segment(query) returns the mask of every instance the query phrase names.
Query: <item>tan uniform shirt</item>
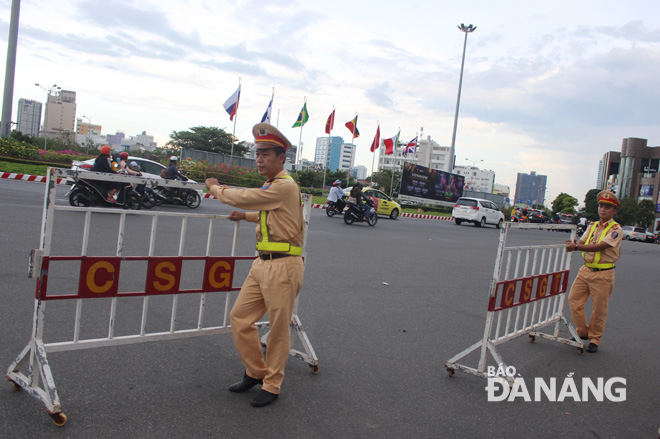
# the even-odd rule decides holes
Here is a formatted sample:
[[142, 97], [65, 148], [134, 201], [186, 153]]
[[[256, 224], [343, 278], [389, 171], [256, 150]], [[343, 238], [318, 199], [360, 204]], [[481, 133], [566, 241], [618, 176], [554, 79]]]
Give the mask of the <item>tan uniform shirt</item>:
[[[286, 242], [294, 246], [303, 247], [303, 229], [304, 225], [302, 212], [300, 191], [297, 184], [291, 179], [282, 177], [289, 174], [284, 169], [272, 181], [268, 181], [259, 189], [253, 188], [243, 189], [214, 186], [210, 189], [210, 193], [218, 198], [220, 202], [246, 210], [260, 210], [267, 211], [267, 225], [270, 242]], [[259, 223], [256, 228], [257, 241], [262, 242], [259, 212], [246, 212], [246, 221]]]
[[[600, 252], [601, 254], [599, 263], [615, 263], [620, 257], [620, 253], [621, 243], [623, 235], [621, 227], [617, 224], [611, 228], [601, 242], [607, 243], [608, 247]], [[604, 229], [615, 220], [611, 219], [602, 225], [600, 221], [591, 223], [578, 242], [580, 244], [597, 244]], [[584, 257], [586, 263], [590, 263], [594, 262], [596, 252], [585, 252]], [[586, 240], [589, 235], [590, 231], [594, 227], [596, 228], [593, 233], [589, 243], [586, 243]]]

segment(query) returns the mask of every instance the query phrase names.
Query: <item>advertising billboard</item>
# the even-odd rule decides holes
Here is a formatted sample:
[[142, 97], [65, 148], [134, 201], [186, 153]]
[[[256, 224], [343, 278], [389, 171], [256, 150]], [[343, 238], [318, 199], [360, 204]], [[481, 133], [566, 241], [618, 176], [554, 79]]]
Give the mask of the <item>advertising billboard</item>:
[[465, 177], [463, 176], [425, 167], [411, 163], [405, 163], [403, 169], [399, 199], [404, 200], [422, 202], [426, 204], [452, 206], [463, 194]]

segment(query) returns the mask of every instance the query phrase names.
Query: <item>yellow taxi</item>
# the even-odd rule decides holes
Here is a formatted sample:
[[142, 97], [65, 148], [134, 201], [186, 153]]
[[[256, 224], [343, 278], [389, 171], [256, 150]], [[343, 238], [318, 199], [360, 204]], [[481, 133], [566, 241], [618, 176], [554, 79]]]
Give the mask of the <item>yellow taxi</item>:
[[[383, 192], [379, 190], [371, 188], [363, 188], [363, 193], [374, 200], [374, 207], [378, 215], [384, 215], [388, 216], [392, 219], [397, 219], [401, 212], [401, 206], [389, 196]], [[349, 187], [343, 190], [347, 195], [350, 194], [352, 187]]]

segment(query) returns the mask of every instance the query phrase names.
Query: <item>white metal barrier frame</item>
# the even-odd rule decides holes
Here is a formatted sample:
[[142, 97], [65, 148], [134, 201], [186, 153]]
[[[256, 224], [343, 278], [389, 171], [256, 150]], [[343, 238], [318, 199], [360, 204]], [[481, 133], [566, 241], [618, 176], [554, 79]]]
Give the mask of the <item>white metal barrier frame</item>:
[[[501, 230], [492, 280], [489, 295], [488, 310], [482, 339], [450, 359], [445, 363], [445, 367], [451, 377], [456, 370], [487, 378], [486, 370], [489, 352], [500, 370], [506, 370], [506, 365], [495, 347], [521, 336], [528, 335], [531, 342], [540, 337], [577, 347], [580, 354], [583, 354], [584, 345], [574, 328], [567, 320], [563, 313], [573, 252], [565, 252], [565, 244], [539, 245], [511, 247], [506, 246], [507, 235], [511, 229], [538, 229], [570, 231], [570, 240], [576, 239], [576, 225], [552, 225], [507, 223]], [[479, 351], [479, 361], [476, 369], [458, 362], [475, 351]], [[560, 338], [560, 324], [564, 324], [572, 338]], [[540, 331], [550, 326], [554, 326], [550, 333]], [[514, 377], [506, 376], [507, 381], [513, 385]]]
[[[228, 319], [231, 301], [231, 292], [241, 290], [233, 285], [234, 261], [253, 260], [256, 256], [236, 256], [240, 221], [235, 223], [230, 256], [211, 256], [213, 245], [212, 239], [215, 221], [228, 219], [226, 215], [199, 214], [102, 208], [86, 208], [55, 205], [56, 178], [70, 176], [72, 171], [49, 168], [45, 192], [40, 241], [40, 248], [32, 251], [30, 257], [29, 276], [37, 279], [31, 340], [9, 367], [6, 375], [16, 390], [23, 390], [43, 403], [56, 425], [63, 426], [66, 421], [47, 357], [48, 353], [162, 340], [168, 340], [232, 332]], [[51, 254], [54, 215], [56, 211], [78, 212], [84, 215], [84, 224], [81, 256], [59, 256]], [[162, 287], [155, 279], [151, 285], [149, 278], [162, 263], [176, 266], [186, 260], [204, 260], [204, 284], [201, 289], [179, 290], [178, 282], [167, 290], [153, 291], [153, 287]], [[75, 300], [76, 304], [73, 337], [68, 341], [44, 343], [44, 321], [46, 314], [46, 302], [50, 300]], [[115, 257], [88, 255], [89, 232], [93, 213], [114, 214], [120, 216]], [[110, 311], [107, 336], [99, 338], [82, 338], [80, 331], [83, 300], [96, 297], [110, 298]], [[124, 234], [127, 214], [152, 217], [148, 254], [144, 256], [124, 256]], [[47, 294], [50, 261], [80, 261], [79, 289], [76, 294]], [[115, 335], [117, 301], [123, 297], [143, 297], [141, 320], [138, 333], [119, 336]], [[178, 255], [174, 256], [153, 256], [158, 222], [161, 217], [181, 218]], [[150, 295], [172, 295], [170, 326], [168, 331], [147, 332], [147, 315]], [[148, 261], [145, 291], [121, 292], [117, 290], [121, 262]], [[208, 233], [205, 256], [184, 256], [187, 225], [190, 218], [208, 220]], [[302, 326], [298, 313], [298, 298], [295, 304], [291, 325], [301, 344], [305, 352], [291, 348], [289, 354], [308, 363], [314, 373], [318, 372], [318, 359]], [[201, 293], [196, 327], [183, 329], [177, 327], [177, 314], [179, 294]], [[204, 327], [204, 319], [207, 293], [226, 293], [221, 325]], [[311, 196], [304, 194], [302, 207], [305, 224], [305, 244], [311, 209]], [[153, 181], [139, 177], [123, 177], [123, 181], [163, 185], [163, 181]], [[106, 180], [108, 175], [90, 172], [85, 174], [85, 179]], [[167, 182], [171, 187], [182, 187], [184, 182]], [[268, 321], [257, 322], [259, 328], [268, 328]], [[102, 288], [95, 282], [100, 271]], [[261, 340], [265, 347], [267, 334]], [[204, 185], [198, 184], [195, 188], [201, 189]], [[302, 258], [307, 257], [304, 247]], [[92, 269], [92, 282], [88, 280]]]

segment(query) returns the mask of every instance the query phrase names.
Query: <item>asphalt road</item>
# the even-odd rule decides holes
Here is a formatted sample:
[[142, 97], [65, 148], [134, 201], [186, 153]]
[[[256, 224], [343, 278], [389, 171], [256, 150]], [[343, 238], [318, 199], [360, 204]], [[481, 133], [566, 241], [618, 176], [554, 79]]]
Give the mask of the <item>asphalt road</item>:
[[[575, 379], [625, 377], [626, 401], [539, 401], [487, 402], [486, 379], [461, 373], [449, 378], [443, 363], [482, 337], [490, 282], [499, 232], [493, 227], [482, 229], [443, 221], [381, 218], [375, 228], [364, 224], [345, 225], [340, 217], [328, 218], [323, 210], [313, 209], [309, 233], [308, 256], [299, 314], [320, 362], [320, 372], [314, 376], [306, 364], [291, 358], [279, 400], [269, 408], [255, 409], [248, 404], [255, 392], [232, 394], [225, 389], [241, 377], [243, 370], [228, 333], [215, 336], [48, 354], [67, 422], [63, 428], [55, 427], [39, 402], [22, 392], [16, 392], [8, 382], [0, 388], [0, 436], [4, 438], [106, 438], [295, 437], [352, 438], [356, 437], [527, 438], [655, 438], [660, 427], [660, 390], [658, 332], [660, 245], [624, 241], [606, 330], [599, 353], [579, 355], [574, 348], [539, 339], [532, 345], [524, 336], [501, 347], [504, 362], [514, 366], [531, 389], [537, 377], [562, 383], [569, 374]], [[28, 251], [38, 246], [44, 184], [0, 180], [1, 253], [0, 278], [0, 367], [7, 368], [29, 340], [33, 315], [35, 281], [26, 277]], [[73, 330], [73, 314], [69, 305], [59, 301], [48, 304], [45, 337], [70, 336]], [[562, 242], [568, 235], [549, 231], [526, 231], [514, 238], [522, 245]], [[58, 239], [64, 246], [79, 239], [79, 219], [74, 213], [63, 217]], [[154, 300], [150, 310], [155, 325], [169, 321], [169, 305]], [[229, 213], [230, 209], [213, 200], [204, 200], [197, 212]], [[95, 329], [98, 305], [85, 302], [85, 328]], [[253, 245], [253, 226], [241, 228], [241, 238], [247, 250]], [[136, 225], [131, 239], [140, 243], [149, 229]], [[193, 253], [204, 254], [204, 239], [192, 240]], [[111, 225], [95, 232], [117, 242]], [[65, 187], [58, 187], [58, 203], [65, 203]], [[581, 260], [574, 258], [571, 281]], [[98, 312], [101, 327], [108, 315]], [[177, 225], [170, 226], [178, 241]], [[184, 213], [188, 208], [169, 207]]]

